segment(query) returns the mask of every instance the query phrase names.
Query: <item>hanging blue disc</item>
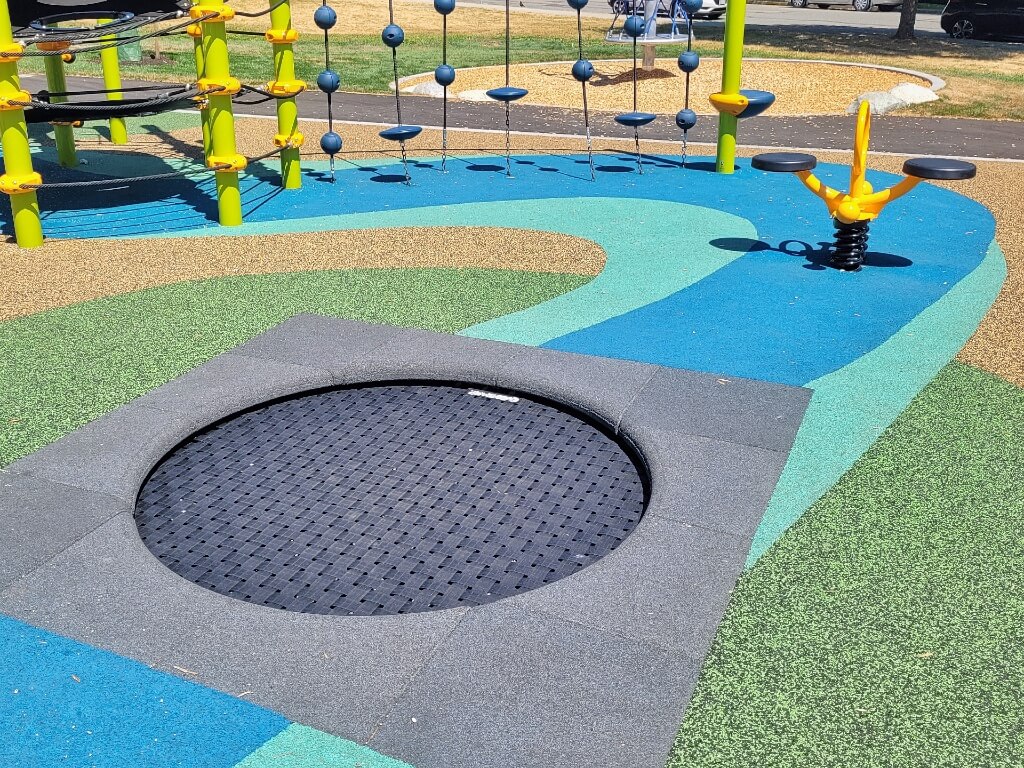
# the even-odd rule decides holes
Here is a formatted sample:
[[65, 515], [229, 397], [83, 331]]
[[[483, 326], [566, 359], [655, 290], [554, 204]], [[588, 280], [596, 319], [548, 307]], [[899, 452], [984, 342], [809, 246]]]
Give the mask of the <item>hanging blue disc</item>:
[[675, 121], [677, 126], [684, 131], [691, 129], [697, 124], [697, 115], [692, 109], [683, 109], [676, 114]]
[[330, 70], [324, 70], [318, 74], [316, 82], [319, 89], [325, 93], [334, 93], [340, 86], [340, 78], [337, 72]]
[[421, 132], [423, 127], [412, 125], [398, 125], [379, 132], [379, 136], [385, 140], [396, 141], [404, 141], [417, 137]]
[[443, 15], [447, 15], [454, 11], [456, 3], [455, 0], [434, 0], [433, 4], [435, 11]]
[[334, 130], [323, 134], [320, 140], [320, 146], [324, 153], [332, 156], [341, 150], [343, 143], [342, 138]]
[[640, 112], [633, 112], [616, 115], [614, 121], [621, 125], [637, 128], [653, 122], [656, 118], [655, 114]]
[[502, 102], [512, 102], [524, 97], [528, 94], [528, 90], [511, 86], [505, 86], [486, 91], [486, 95], [491, 99]]
[[644, 18], [634, 14], [625, 19], [624, 28], [625, 33], [631, 37], [637, 38], [643, 35], [645, 30], [645, 22]]
[[748, 99], [748, 104], [737, 117], [741, 119], [760, 115], [773, 105], [776, 97], [773, 93], [761, 90], [750, 90], [742, 89], [739, 93]]
[[435, 81], [440, 85], [444, 87], [450, 86], [456, 79], [456, 72], [455, 68], [447, 64], [442, 64], [437, 67], [434, 72]]
[[314, 15], [314, 22], [321, 30], [330, 30], [336, 23], [337, 19], [337, 15], [333, 8], [326, 5], [322, 5], [315, 10]]
[[401, 27], [395, 24], [389, 24], [382, 30], [381, 37], [384, 43], [390, 48], [394, 49], [401, 45], [404, 40], [404, 32]]
[[681, 71], [688, 74], [694, 72], [698, 67], [700, 62], [698, 54], [694, 51], [683, 51], [678, 58], [678, 66]]
[[586, 82], [594, 75], [594, 67], [590, 61], [584, 59], [580, 59], [575, 62], [572, 67], [572, 74], [575, 79], [580, 82]]
[[589, 0], [567, 0], [568, 5], [575, 10], [581, 10], [587, 5]]
[[681, 0], [684, 9], [688, 15], [692, 16], [697, 13], [700, 12], [703, 6], [703, 0]]

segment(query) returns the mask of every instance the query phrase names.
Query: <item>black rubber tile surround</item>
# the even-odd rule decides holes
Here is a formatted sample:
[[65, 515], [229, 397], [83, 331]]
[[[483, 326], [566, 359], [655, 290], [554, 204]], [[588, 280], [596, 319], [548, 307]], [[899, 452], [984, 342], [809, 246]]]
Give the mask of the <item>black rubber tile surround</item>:
[[[192, 679], [274, 709], [292, 719], [362, 743], [423, 768], [598, 765], [661, 768], [710, 642], [811, 395], [807, 390], [459, 337], [301, 315], [8, 467], [0, 487], [0, 508], [31, 504], [32, 524], [11, 529], [3, 546], [31, 554], [8, 562], [0, 611], [169, 671], [182, 666], [197, 673]], [[249, 603], [198, 586], [167, 569], [143, 543], [130, 510], [145, 479], [164, 456], [200, 429], [247, 409], [299, 393], [361, 383], [391, 383], [411, 380], [466, 384], [570, 404], [635, 445], [650, 473], [650, 503], [632, 531], [591, 564], [545, 585], [486, 604], [379, 616], [303, 614]]]

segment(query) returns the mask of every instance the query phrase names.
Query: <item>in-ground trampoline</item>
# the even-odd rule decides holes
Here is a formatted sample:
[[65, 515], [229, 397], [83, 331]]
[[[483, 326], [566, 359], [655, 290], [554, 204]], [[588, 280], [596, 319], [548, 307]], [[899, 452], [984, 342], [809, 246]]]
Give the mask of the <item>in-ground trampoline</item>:
[[0, 509], [24, 535], [15, 545], [76, 540], [43, 564], [13, 559], [24, 575], [2, 603], [5, 613], [167, 671], [186, 667], [203, 683], [303, 723], [423, 768], [480, 768], [564, 764], [662, 768], [699, 670], [811, 395], [806, 389], [504, 343], [311, 316], [298, 316], [10, 465]]
[[498, 393], [473, 387], [424, 382], [344, 388], [293, 397], [235, 415], [193, 436], [160, 463], [142, 488], [135, 512], [140, 534], [149, 549], [176, 573], [206, 588], [253, 603], [293, 611], [347, 615], [381, 615], [480, 605], [539, 587], [579, 571], [617, 547], [639, 522], [645, 503], [645, 484], [631, 450], [604, 429], [564, 408], [519, 394]]

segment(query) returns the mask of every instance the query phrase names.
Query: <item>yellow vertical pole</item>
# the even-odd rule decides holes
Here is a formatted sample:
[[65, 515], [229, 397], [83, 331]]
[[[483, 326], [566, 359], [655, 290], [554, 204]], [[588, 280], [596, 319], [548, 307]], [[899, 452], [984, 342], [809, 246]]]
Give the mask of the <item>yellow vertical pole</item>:
[[[63, 167], [72, 168], [78, 166], [75, 146], [74, 129], [70, 122], [53, 123], [54, 134], [59, 164]], [[53, 93], [67, 93], [67, 87], [63, 59], [61, 55], [44, 56], [44, 66], [48, 90]], [[47, 44], [40, 45], [41, 50], [56, 52], [68, 47], [67, 43], [61, 43]], [[50, 99], [52, 103], [64, 103], [68, 100], [66, 96], [54, 96]]]
[[291, 27], [291, 3], [286, 1], [272, 8], [270, 15], [271, 28], [265, 35], [273, 45], [274, 80], [268, 83], [269, 91], [277, 95], [293, 94], [289, 97], [277, 99], [277, 122], [278, 130], [275, 140], [276, 145], [283, 148], [280, 156], [281, 164], [282, 186], [287, 189], [298, 189], [301, 185], [300, 152], [303, 136], [298, 130], [298, 113], [294, 94], [304, 89], [305, 84], [296, 80], [294, 61], [293, 44], [297, 37], [297, 31]]
[[0, 0], [0, 144], [3, 152], [4, 172], [0, 179], [0, 190], [10, 195], [15, 235], [18, 245], [24, 248], [36, 247], [42, 244], [43, 238], [39, 207], [35, 191], [20, 189], [23, 183], [41, 183], [41, 178], [33, 169], [26, 121], [23, 108], [11, 105], [9, 101], [26, 101], [29, 95], [21, 89], [17, 68], [17, 62], [23, 50], [22, 46], [14, 42], [8, 4], [8, 0]]
[[[725, 95], [735, 95], [739, 93], [741, 82], [741, 71], [744, 36], [746, 0], [729, 0], [726, 7], [726, 18], [724, 36], [723, 68], [721, 93]], [[719, 173], [729, 174], [734, 173], [738, 123], [738, 118], [723, 111], [719, 115], [716, 169]]]
[[[187, 29], [187, 34], [193, 38], [197, 77], [197, 82], [205, 79], [205, 58], [203, 54], [202, 29], [200, 24], [192, 24]], [[212, 152], [212, 147], [208, 114], [208, 107], [204, 106], [200, 111], [204, 153], [204, 158], [208, 159]]]
[[220, 224], [233, 227], [242, 223], [242, 214], [238, 172], [245, 168], [245, 159], [237, 153], [234, 129], [232, 95], [240, 90], [239, 82], [230, 76], [225, 21], [234, 17], [234, 11], [229, 6], [199, 4], [189, 9], [194, 19], [213, 13], [218, 15], [201, 22], [205, 76], [199, 83], [201, 88], [218, 88], [217, 92], [209, 93], [208, 119], [212, 152], [206, 160], [209, 167], [229, 166], [215, 172]]
[[[120, 91], [122, 84], [119, 66], [119, 47], [112, 47], [100, 50], [100, 55], [104, 87], [110, 91], [107, 95], [107, 99], [113, 101], [123, 100], [123, 95]], [[127, 128], [124, 118], [113, 117], [109, 121], [110, 136], [112, 143], [120, 145], [127, 144], [128, 140]], [[114, 40], [114, 35], [103, 36], [100, 41], [107, 42]], [[110, 20], [101, 20], [100, 23], [104, 23]]]

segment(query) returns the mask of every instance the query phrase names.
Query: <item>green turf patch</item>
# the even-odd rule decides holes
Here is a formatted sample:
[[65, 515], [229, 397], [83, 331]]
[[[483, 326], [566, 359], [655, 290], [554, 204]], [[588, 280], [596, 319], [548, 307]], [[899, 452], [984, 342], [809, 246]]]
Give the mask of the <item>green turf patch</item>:
[[1024, 591], [1020, 587], [1024, 572], [1024, 390], [969, 366], [953, 362], [924, 390], [867, 454], [742, 578], [717, 637], [669, 762], [670, 768], [794, 766], [935, 768], [939, 766], [1019, 767], [1024, 759], [1021, 696], [1024, 679]]
[[498, 270], [410, 269], [402, 270], [371, 269], [234, 277], [188, 282], [80, 304], [9, 321], [0, 326], [0, 467], [9, 463], [297, 313], [308, 312], [450, 332], [539, 303], [588, 282], [591, 277]]

